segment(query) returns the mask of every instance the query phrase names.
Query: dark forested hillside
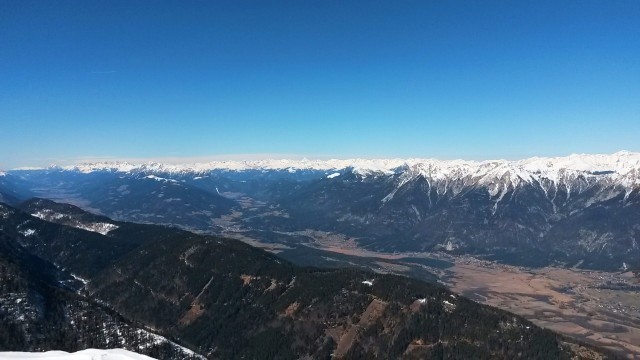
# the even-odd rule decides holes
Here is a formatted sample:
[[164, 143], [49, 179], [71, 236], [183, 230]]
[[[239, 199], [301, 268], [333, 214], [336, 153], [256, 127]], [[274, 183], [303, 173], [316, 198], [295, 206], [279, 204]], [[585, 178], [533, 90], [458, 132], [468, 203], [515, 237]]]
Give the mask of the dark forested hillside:
[[[380, 358], [404, 358], [571, 359], [577, 347], [517, 316], [476, 303], [454, 294], [442, 287], [398, 276], [377, 274], [351, 269], [326, 270], [296, 267], [272, 254], [235, 240], [199, 235], [165, 227], [123, 223], [82, 213], [76, 208], [36, 200], [22, 207], [43, 214], [48, 209], [48, 217], [72, 226], [48, 222], [6, 205], [0, 207], [0, 234], [3, 240], [1, 263], [3, 320], [0, 324], [0, 333], [4, 334], [2, 349], [29, 350], [59, 349], [74, 350], [87, 346], [138, 348], [164, 358], [183, 358], [191, 355], [166, 340], [152, 342], [155, 336], [140, 328], [152, 329], [186, 347], [213, 359]], [[106, 234], [76, 228], [99, 222], [117, 225]], [[71, 273], [84, 275], [86, 284], [68, 282]], [[75, 284], [81, 294], [70, 291]]]
[[192, 357], [190, 352], [171, 342], [134, 325], [113, 311], [100, 305], [94, 300], [75, 293], [57, 279], [63, 275], [50, 263], [30, 254], [9, 236], [0, 231], [0, 351], [41, 351], [54, 349], [68, 351], [75, 351], [88, 348], [108, 348], [119, 347], [154, 356], [169, 358], [173, 357], [186, 358]]
[[[180, 231], [180, 230], [156, 226], [116, 222], [106, 218], [87, 213], [75, 207], [37, 199], [22, 204], [23, 208], [36, 216], [0, 203], [0, 231], [16, 239], [24, 247], [34, 254], [55, 264], [81, 277], [89, 277], [96, 274], [116, 259], [126, 254], [140, 245], [148, 242], [152, 242]], [[110, 231], [101, 233], [99, 225], [111, 225]]]
[[105, 300], [126, 316], [159, 329], [211, 358], [327, 358], [333, 357], [358, 358], [501, 358], [552, 359], [571, 358], [572, 351], [551, 332], [544, 331], [522, 318], [478, 304], [453, 294], [441, 287], [396, 276], [372, 274], [355, 270], [324, 270], [296, 267], [274, 256], [233, 240], [192, 235], [180, 236], [149, 246], [143, 246], [119, 261], [89, 284], [88, 289], [95, 296]]

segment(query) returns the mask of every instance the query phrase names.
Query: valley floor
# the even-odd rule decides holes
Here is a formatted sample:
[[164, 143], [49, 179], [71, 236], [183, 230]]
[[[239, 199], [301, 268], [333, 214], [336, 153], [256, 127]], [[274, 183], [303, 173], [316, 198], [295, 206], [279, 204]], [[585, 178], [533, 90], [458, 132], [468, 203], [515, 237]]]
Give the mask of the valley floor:
[[[531, 268], [505, 265], [468, 256], [451, 256], [440, 253], [381, 253], [358, 248], [354, 241], [340, 235], [308, 230], [303, 234], [314, 240], [302, 246], [300, 252], [295, 252], [276, 242], [260, 243], [255, 239], [236, 233], [234, 237], [279, 254], [291, 261], [307, 265], [327, 265], [316, 261], [320, 258], [338, 263], [367, 267], [376, 272], [396, 273], [419, 278], [422, 273], [416, 272], [417, 268], [436, 274], [440, 282], [454, 291], [478, 302], [497, 307], [525, 317], [538, 325], [568, 336], [620, 353], [631, 359], [640, 359], [640, 279], [634, 277], [631, 272], [617, 273], [555, 267]], [[298, 258], [300, 254], [309, 251], [317, 252], [311, 256]], [[430, 261], [450, 264], [446, 266], [433, 266]]]
[[569, 336], [622, 353], [629, 354], [629, 358], [640, 358], [640, 294], [639, 290], [612, 289], [612, 284], [632, 283], [632, 275], [628, 273], [610, 273], [550, 267], [538, 269], [532, 269], [501, 265], [468, 258], [457, 258], [454, 266], [448, 269], [444, 281], [451, 289], [474, 300], [512, 312], [525, 317], [538, 325]]

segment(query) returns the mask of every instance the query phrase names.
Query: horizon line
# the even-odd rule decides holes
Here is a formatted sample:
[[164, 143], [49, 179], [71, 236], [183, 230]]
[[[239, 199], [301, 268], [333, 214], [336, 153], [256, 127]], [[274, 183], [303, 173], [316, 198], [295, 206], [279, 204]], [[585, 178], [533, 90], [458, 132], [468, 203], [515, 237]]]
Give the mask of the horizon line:
[[86, 165], [97, 164], [125, 164], [136, 166], [147, 164], [176, 165], [200, 165], [218, 162], [236, 162], [281, 161], [334, 161], [367, 160], [371, 161], [380, 160], [421, 160], [487, 162], [498, 161], [517, 161], [531, 159], [544, 159], [565, 158], [573, 156], [590, 156], [624, 154], [636, 154], [640, 156], [640, 152], [623, 150], [610, 153], [571, 153], [566, 155], [544, 156], [533, 156], [510, 159], [503, 158], [485, 159], [443, 158], [414, 156], [404, 157], [390, 157], [362, 156], [340, 157], [329, 155], [309, 155], [278, 153], [236, 154], [231, 154], [203, 156], [173, 156], [151, 157], [126, 157], [104, 156], [89, 156], [66, 159], [56, 159], [46, 166], [21, 166], [4, 169], [0, 168], [0, 171], [40, 170], [51, 168], [69, 168]]

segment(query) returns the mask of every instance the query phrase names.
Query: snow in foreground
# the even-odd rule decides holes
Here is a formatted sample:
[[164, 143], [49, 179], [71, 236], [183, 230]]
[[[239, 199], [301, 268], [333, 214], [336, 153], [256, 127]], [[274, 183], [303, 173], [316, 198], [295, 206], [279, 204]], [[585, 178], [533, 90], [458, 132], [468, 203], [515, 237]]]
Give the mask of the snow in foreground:
[[69, 353], [62, 351], [52, 351], [36, 353], [37, 352], [0, 352], [0, 359], [5, 360], [40, 359], [53, 360], [137, 360], [153, 360], [153, 358], [122, 349], [111, 349], [107, 350], [93, 349], [87, 349], [73, 353]]

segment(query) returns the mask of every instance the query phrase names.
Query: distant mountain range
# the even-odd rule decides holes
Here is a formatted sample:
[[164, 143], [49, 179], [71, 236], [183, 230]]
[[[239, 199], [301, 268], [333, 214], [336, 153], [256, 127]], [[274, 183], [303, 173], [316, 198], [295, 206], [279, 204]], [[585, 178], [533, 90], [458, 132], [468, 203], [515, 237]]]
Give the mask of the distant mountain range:
[[25, 199], [25, 194], [66, 201], [120, 220], [171, 225], [212, 233], [253, 230], [287, 233], [310, 229], [340, 233], [356, 238], [359, 245], [371, 250], [394, 251], [440, 251], [456, 254], [469, 254], [521, 265], [557, 264], [610, 270], [640, 268], [640, 153], [619, 152], [611, 155], [575, 155], [557, 158], [534, 158], [516, 161], [445, 161], [425, 159], [349, 160], [277, 160], [217, 162], [184, 165], [109, 163], [84, 164], [78, 166], [12, 170], [0, 179], [0, 192], [9, 204]]
[[460, 297], [440, 286], [393, 275], [375, 274], [352, 269], [330, 270], [297, 267], [278, 257], [235, 240], [199, 235], [172, 228], [121, 222], [88, 213], [74, 206], [35, 198], [14, 208], [0, 203], [0, 350], [34, 351], [55, 350], [74, 351], [91, 347], [118, 347], [165, 359], [185, 359], [205, 357], [213, 359], [331, 359], [398, 358], [587, 359], [597, 359], [610, 355], [539, 328], [523, 318]]
[[[46, 169], [57, 169], [75, 171], [86, 173], [97, 171], [178, 173], [182, 172], [193, 173], [217, 170], [237, 171], [258, 170], [286, 170], [290, 172], [305, 170], [314, 170], [325, 171], [352, 168], [359, 173], [392, 173], [407, 167], [419, 167], [437, 172], [442, 176], [466, 173], [472, 173], [478, 175], [489, 175], [497, 169], [509, 169], [520, 172], [526, 177], [528, 173], [549, 178], [560, 171], [596, 172], [611, 171], [622, 175], [640, 166], [640, 154], [626, 151], [621, 151], [613, 154], [575, 154], [565, 157], [546, 158], [538, 157], [515, 161], [499, 160], [476, 161], [423, 159], [418, 158], [402, 159], [369, 159], [293, 160], [217, 161], [189, 164], [167, 164], [152, 162], [140, 164], [134, 164], [119, 161], [90, 163], [66, 166], [52, 166]], [[46, 168], [29, 167], [15, 170], [42, 170]]]

